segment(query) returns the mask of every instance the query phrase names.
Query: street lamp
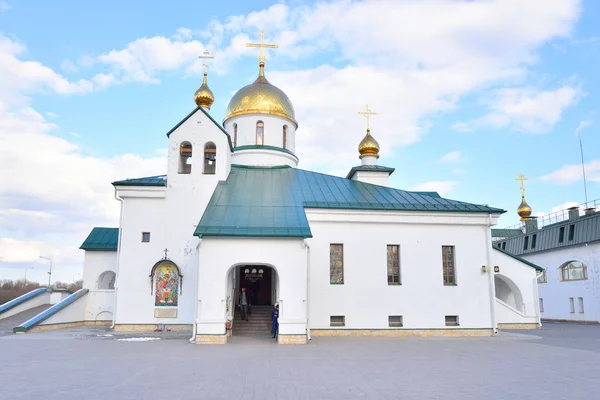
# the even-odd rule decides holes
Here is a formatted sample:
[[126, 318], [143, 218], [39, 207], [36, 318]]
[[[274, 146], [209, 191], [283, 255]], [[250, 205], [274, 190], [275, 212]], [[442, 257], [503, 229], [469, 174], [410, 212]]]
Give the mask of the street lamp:
[[27, 270], [30, 269], [34, 269], [34, 267], [29, 267], [25, 268], [25, 284], [27, 284]]
[[52, 259], [48, 257], [43, 256], [39, 256], [39, 258], [48, 260], [49, 262], [49, 267], [48, 276], [49, 274], [48, 283], [48, 288], [50, 288], [51, 283], [52, 265]]

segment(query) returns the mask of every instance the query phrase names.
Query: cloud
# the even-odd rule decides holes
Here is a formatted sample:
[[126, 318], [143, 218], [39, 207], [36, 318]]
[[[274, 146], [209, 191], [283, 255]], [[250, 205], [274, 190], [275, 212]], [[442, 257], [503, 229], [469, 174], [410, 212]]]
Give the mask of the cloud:
[[448, 153], [441, 157], [438, 161], [442, 163], [457, 163], [462, 161], [462, 157], [460, 151], [453, 151]]
[[10, 7], [6, 2], [2, 1], [0, 1], [0, 12], [7, 12], [10, 8]]
[[[572, 183], [583, 179], [582, 164], [569, 164], [571, 165], [566, 165], [548, 174], [544, 175], [540, 178], [541, 181], [563, 185]], [[600, 159], [595, 159], [585, 164], [586, 180], [590, 182], [600, 182]]]
[[70, 73], [74, 73], [79, 71], [79, 67], [73, 62], [70, 60], [65, 60], [61, 62], [61, 69], [65, 71]]
[[587, 127], [591, 126], [592, 124], [593, 123], [589, 120], [582, 120], [576, 129], [575, 133], [578, 135], [580, 135], [581, 131]]
[[55, 113], [47, 111], [48, 112], [44, 112], [45, 115], [50, 118], [58, 118], [59, 116]]
[[443, 197], [454, 189], [458, 182], [454, 181], [432, 181], [430, 182], [425, 182], [418, 185], [411, 189], [413, 191], [433, 191], [439, 193]]
[[453, 125], [454, 130], [465, 132], [491, 127], [496, 129], [503, 128], [509, 128], [516, 131], [528, 133], [546, 133], [559, 121], [564, 110], [576, 103], [584, 94], [580, 87], [566, 85], [552, 90], [542, 91], [532, 88], [506, 88], [495, 91], [491, 99], [485, 101], [491, 110], [491, 112], [477, 119], [466, 122], [460, 122]]

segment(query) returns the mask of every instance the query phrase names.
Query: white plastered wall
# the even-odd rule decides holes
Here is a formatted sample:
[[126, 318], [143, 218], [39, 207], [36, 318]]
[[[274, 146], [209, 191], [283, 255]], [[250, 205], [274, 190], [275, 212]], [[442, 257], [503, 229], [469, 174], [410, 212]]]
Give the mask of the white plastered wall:
[[[546, 269], [546, 275], [547, 283], [538, 283], [539, 297], [543, 299], [543, 310], [541, 317], [547, 319], [578, 321], [591, 321], [600, 322], [600, 242], [593, 242], [586, 245], [581, 245], [524, 255], [523, 258]], [[561, 281], [561, 272], [560, 267], [565, 263], [574, 260], [581, 261], [587, 265], [587, 280], [569, 281]], [[571, 313], [570, 298], [574, 300], [575, 312]], [[583, 300], [583, 313], [579, 306], [580, 296]]]
[[286, 149], [295, 154], [295, 139], [296, 127], [293, 122], [285, 118], [279, 116], [266, 114], [247, 114], [233, 117], [225, 122], [225, 129], [230, 135], [233, 142], [234, 136], [234, 124], [237, 124], [238, 130], [236, 147], [250, 145], [256, 145], [256, 123], [261, 120], [264, 124], [264, 145], [283, 148], [283, 125], [287, 126], [287, 140]]
[[90, 289], [86, 297], [85, 317], [85, 321], [112, 320], [115, 298], [115, 291], [107, 289], [100, 289], [98, 283], [100, 276], [107, 271], [117, 272], [117, 251], [85, 251], [83, 277], [83, 288]]
[[225, 333], [226, 313], [226, 298], [231, 294], [227, 291], [229, 271], [233, 266], [249, 264], [261, 264], [273, 267], [276, 271], [279, 284], [278, 300], [280, 305], [279, 330], [280, 335], [301, 335], [306, 333], [306, 282], [307, 250], [302, 239], [242, 238], [223, 238], [207, 237], [202, 240], [199, 251], [198, 307], [197, 312], [198, 319], [197, 330], [198, 335], [221, 335]]
[[[460, 328], [492, 328], [489, 276], [481, 271], [481, 265], [488, 264], [487, 242], [486, 235], [490, 234], [487, 215], [459, 213], [421, 213], [370, 211], [351, 211], [306, 209], [313, 237], [309, 242], [311, 247], [310, 278], [310, 329], [332, 329], [329, 316], [345, 316], [345, 326], [338, 329], [389, 329], [388, 316], [402, 315], [405, 329], [419, 329], [446, 328], [445, 315], [459, 315]], [[330, 284], [329, 246], [333, 243], [344, 244], [344, 285]], [[445, 286], [443, 282], [442, 245], [455, 245], [457, 286]], [[400, 245], [401, 285], [387, 285], [387, 244]]]

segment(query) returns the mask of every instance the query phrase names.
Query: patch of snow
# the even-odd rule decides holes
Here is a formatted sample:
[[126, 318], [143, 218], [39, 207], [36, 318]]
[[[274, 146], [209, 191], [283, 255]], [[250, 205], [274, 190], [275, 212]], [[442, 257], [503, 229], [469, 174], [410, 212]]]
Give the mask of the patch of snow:
[[119, 341], [129, 341], [138, 342], [147, 341], [160, 340], [160, 338], [150, 337], [135, 337], [131, 338], [127, 338], [117, 339]]

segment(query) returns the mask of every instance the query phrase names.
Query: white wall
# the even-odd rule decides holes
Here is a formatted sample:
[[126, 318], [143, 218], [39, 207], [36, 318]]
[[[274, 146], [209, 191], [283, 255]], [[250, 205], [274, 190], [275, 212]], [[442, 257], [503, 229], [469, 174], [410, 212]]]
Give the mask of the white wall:
[[279, 116], [266, 114], [244, 114], [246, 115], [235, 116], [225, 122], [225, 129], [230, 135], [233, 142], [234, 136], [234, 124], [238, 124], [237, 144], [235, 146], [256, 145], [256, 123], [263, 120], [264, 126], [264, 145], [273, 146], [283, 148], [283, 126], [287, 124], [287, 144], [286, 149], [295, 154], [295, 138], [296, 128], [293, 122], [285, 118]]
[[[345, 329], [388, 329], [388, 315], [403, 315], [404, 328], [414, 329], [445, 328], [445, 315], [459, 315], [460, 328], [491, 328], [491, 301], [488, 275], [481, 272], [481, 265], [487, 264], [486, 235], [490, 234], [487, 215], [439, 213], [424, 213], [324, 210], [308, 209], [307, 214], [313, 235], [309, 242], [311, 249], [310, 291], [310, 326], [314, 329], [330, 329], [330, 316], [345, 315]], [[344, 247], [344, 285], [330, 284], [329, 247], [330, 243], [342, 243]], [[457, 277], [457, 286], [443, 286], [442, 245], [455, 245]], [[387, 285], [387, 244], [400, 244], [400, 257], [402, 285]]]
[[353, 177], [353, 180], [357, 180], [363, 182], [383, 186], [389, 186], [389, 172], [364, 171], [356, 171]]
[[84, 295], [75, 301], [64, 308], [60, 310], [50, 317], [44, 321], [37, 325], [45, 325], [67, 323], [84, 321], [85, 318], [86, 302], [87, 295]]
[[208, 237], [202, 240], [199, 251], [198, 311], [198, 334], [225, 334], [225, 302], [228, 295], [228, 274], [230, 269], [236, 265], [261, 264], [274, 267], [277, 271], [279, 282], [279, 302], [280, 306], [279, 329], [280, 334], [306, 334], [306, 248], [302, 239], [240, 238], [220, 238]]
[[38, 295], [20, 304], [1, 314], [0, 315], [0, 320], [11, 317], [19, 313], [42, 305], [51, 304], [50, 302], [51, 292], [46, 292]]
[[86, 308], [84, 314], [85, 321], [108, 320], [112, 320], [115, 300], [115, 290], [107, 290], [99, 289], [99, 279], [102, 274], [107, 271], [117, 272], [117, 251], [85, 251], [83, 278], [84, 280], [83, 287], [89, 290], [88, 294], [85, 296], [86, 300]]
[[231, 160], [232, 164], [254, 166], [277, 166], [286, 165], [292, 167], [296, 167], [298, 164], [298, 158], [290, 154], [276, 150], [262, 149], [246, 149], [244, 150], [237, 150], [232, 156]]
[[[523, 257], [532, 262], [545, 268], [546, 272], [547, 282], [538, 284], [539, 292], [539, 297], [543, 299], [544, 310], [541, 314], [542, 318], [579, 321], [600, 321], [600, 241], [586, 245], [581, 245], [524, 255]], [[561, 274], [560, 267], [565, 263], [574, 260], [581, 261], [587, 265], [588, 280], [572, 281], [561, 281]], [[575, 312], [571, 314], [569, 298], [574, 298]], [[579, 308], [579, 297], [583, 298], [584, 306], [583, 314]]]

